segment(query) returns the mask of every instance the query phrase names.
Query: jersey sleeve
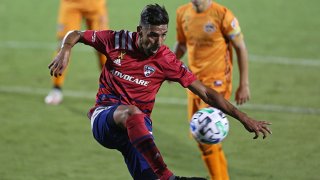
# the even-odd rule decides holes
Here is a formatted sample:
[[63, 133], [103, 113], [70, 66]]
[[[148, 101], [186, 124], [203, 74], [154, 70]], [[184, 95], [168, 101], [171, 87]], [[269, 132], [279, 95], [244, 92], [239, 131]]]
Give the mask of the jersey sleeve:
[[241, 35], [241, 29], [239, 23], [237, 19], [234, 15], [230, 10], [226, 9], [226, 10], [223, 21], [222, 22], [222, 30], [223, 34], [232, 39], [237, 36], [240, 35]]
[[176, 40], [179, 42], [185, 43], [186, 42], [186, 38], [183, 31], [182, 22], [183, 10], [182, 8], [178, 8], [176, 12]]
[[176, 58], [177, 57], [173, 54], [175, 53], [171, 53], [167, 55], [166, 56], [166, 62], [164, 65], [164, 71], [167, 80], [174, 81], [179, 83], [185, 88], [189, 86], [190, 84], [196, 80], [196, 76], [191, 72], [183, 62]]
[[110, 44], [110, 42], [112, 42], [113, 35], [113, 31], [108, 30], [96, 31], [92, 30], [88, 30], [84, 32], [84, 35], [80, 41], [85, 44], [95, 48], [95, 49], [101, 53], [106, 54], [107, 54], [108, 48]]

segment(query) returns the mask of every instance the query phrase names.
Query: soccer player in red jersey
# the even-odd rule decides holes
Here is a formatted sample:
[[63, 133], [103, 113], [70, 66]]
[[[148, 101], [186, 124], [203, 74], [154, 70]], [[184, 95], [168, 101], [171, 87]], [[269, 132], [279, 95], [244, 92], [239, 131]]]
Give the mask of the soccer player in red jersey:
[[264, 121], [258, 121], [249, 117], [244, 113], [240, 111], [214, 90], [207, 87], [198, 80], [175, 55], [167, 46], [163, 45], [168, 29], [169, 18], [166, 9], [156, 4], [150, 4], [145, 7], [141, 13], [139, 25], [137, 27], [137, 32], [104, 30], [105, 31], [95, 31], [91, 30], [83, 31], [71, 31], [64, 38], [60, 51], [49, 65], [51, 75], [58, 76], [62, 74], [68, 64], [72, 47], [77, 43], [80, 42], [93, 47], [100, 52], [106, 55], [109, 60], [105, 64], [100, 75], [99, 86], [95, 106], [89, 111], [88, 116], [91, 121], [91, 126], [94, 138], [103, 146], [110, 149], [116, 149], [121, 152], [124, 157], [126, 163], [132, 177], [137, 180], [152, 179], [168, 180], [181, 179], [196, 179], [200, 180], [205, 178], [188, 178], [175, 176], [169, 169], [165, 163], [161, 154], [154, 141], [152, 133], [152, 121], [150, 117], [154, 104], [156, 95], [162, 83], [167, 80], [178, 82], [184, 87], [190, 90], [211, 106], [221, 109], [222, 111], [239, 120], [249, 132], [255, 132], [255, 139], [262, 133], [264, 138], [271, 132], [268, 126], [271, 123]]

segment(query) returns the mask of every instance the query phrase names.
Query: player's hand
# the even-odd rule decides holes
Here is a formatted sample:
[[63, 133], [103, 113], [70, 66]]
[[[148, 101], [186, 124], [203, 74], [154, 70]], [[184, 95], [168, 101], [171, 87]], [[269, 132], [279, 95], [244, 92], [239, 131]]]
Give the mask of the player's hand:
[[48, 66], [48, 67], [50, 70], [50, 72], [51, 76], [55, 76], [56, 77], [61, 76], [64, 71], [66, 68], [68, 64], [70, 53], [69, 51], [65, 51], [61, 50]]
[[241, 105], [247, 102], [248, 100], [249, 102], [250, 96], [250, 90], [248, 85], [244, 86], [242, 86], [240, 85], [237, 90], [235, 96], [235, 100], [237, 105]]
[[263, 136], [263, 140], [264, 139], [266, 138], [268, 134], [272, 134], [271, 129], [267, 126], [270, 125], [271, 125], [271, 123], [266, 121], [257, 121], [250, 118], [247, 118], [247, 120], [242, 122], [246, 129], [250, 132], [254, 132], [255, 134], [254, 138], [252, 139], [257, 139], [262, 132]]

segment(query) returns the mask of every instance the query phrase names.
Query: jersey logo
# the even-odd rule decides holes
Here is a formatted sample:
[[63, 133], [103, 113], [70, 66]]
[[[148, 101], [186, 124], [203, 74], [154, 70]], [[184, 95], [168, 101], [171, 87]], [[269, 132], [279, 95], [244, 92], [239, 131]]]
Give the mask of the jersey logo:
[[151, 66], [147, 65], [145, 65], [144, 68], [144, 73], [145, 77], [149, 77], [155, 72], [155, 68]]
[[231, 23], [231, 27], [234, 29], [238, 29], [239, 25], [238, 20], [235, 18], [234, 18]]
[[119, 66], [121, 66], [121, 59], [117, 59], [113, 60], [113, 63]]
[[214, 82], [214, 86], [217, 86], [215, 87], [219, 86], [218, 87], [221, 86], [222, 86], [223, 82], [222, 80], [217, 80], [215, 81]]
[[123, 56], [127, 53], [123, 51], [121, 51], [120, 54], [117, 59], [113, 60], [113, 63], [119, 66], [121, 66], [121, 60], [125, 57]]
[[209, 22], [208, 23], [204, 25], [204, 31], [208, 33], [212, 33], [215, 32], [215, 27], [213, 23]]
[[117, 57], [122, 60], [124, 57], [124, 55], [127, 53], [125, 51], [121, 51], [119, 56]]

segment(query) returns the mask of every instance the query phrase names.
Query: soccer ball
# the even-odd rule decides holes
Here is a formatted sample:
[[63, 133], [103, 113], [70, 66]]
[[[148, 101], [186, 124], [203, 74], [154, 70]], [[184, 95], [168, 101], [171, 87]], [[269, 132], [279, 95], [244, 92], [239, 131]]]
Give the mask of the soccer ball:
[[228, 120], [226, 116], [223, 112], [218, 109], [211, 107], [207, 108], [205, 108], [198, 111], [193, 115], [191, 120], [190, 123], [190, 129], [193, 136], [198, 142], [206, 144], [215, 144], [219, 143], [224, 140], [227, 135], [229, 131], [229, 124]]

